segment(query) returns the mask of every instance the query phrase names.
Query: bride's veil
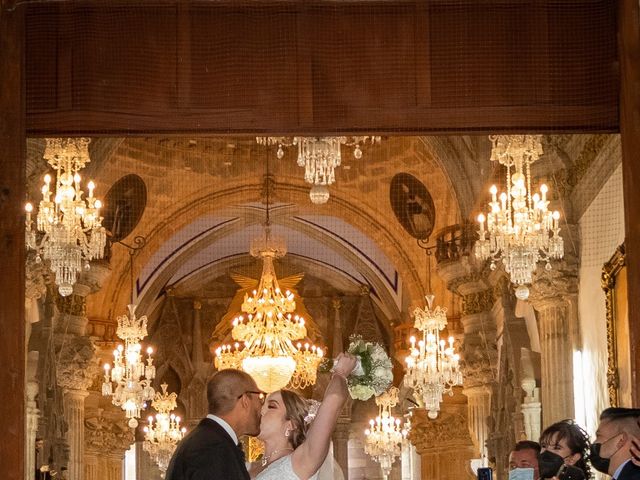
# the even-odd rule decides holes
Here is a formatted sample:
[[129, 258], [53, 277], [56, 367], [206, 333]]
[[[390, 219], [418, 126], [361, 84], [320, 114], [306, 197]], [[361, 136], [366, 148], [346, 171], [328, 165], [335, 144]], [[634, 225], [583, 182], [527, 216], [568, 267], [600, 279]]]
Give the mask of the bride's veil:
[[317, 480], [344, 480], [344, 476], [341, 468], [337, 462], [334, 457], [333, 442], [330, 443], [328, 454], [325, 459], [318, 472]]

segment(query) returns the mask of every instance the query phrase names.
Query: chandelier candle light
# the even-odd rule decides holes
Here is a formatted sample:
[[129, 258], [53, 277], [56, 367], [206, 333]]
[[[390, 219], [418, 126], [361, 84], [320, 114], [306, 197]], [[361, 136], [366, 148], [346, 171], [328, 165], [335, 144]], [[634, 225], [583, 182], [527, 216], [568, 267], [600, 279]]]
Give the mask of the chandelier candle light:
[[[118, 327], [116, 333], [125, 343], [124, 348], [121, 344], [114, 351], [114, 365], [112, 369], [108, 363], [104, 365], [104, 380], [101, 393], [105, 396], [112, 396], [113, 405], [119, 406], [125, 411], [131, 428], [135, 428], [138, 424], [137, 418], [141, 416], [141, 410], [146, 408], [148, 402], [154, 399], [155, 392], [151, 384], [155, 376], [155, 368], [152, 357], [153, 350], [150, 346], [147, 350], [146, 365], [141, 352], [142, 348], [140, 341], [147, 336], [147, 316], [137, 318], [135, 314], [136, 305], [130, 303], [128, 315], [118, 316]], [[116, 387], [114, 392], [112, 382]]]
[[446, 309], [439, 306], [433, 310], [432, 306], [435, 295], [429, 294], [425, 296], [427, 304], [425, 309], [416, 308], [414, 312], [415, 321], [414, 326], [422, 333], [422, 338], [416, 342], [414, 335], [410, 339], [410, 355], [406, 357], [407, 372], [404, 378], [405, 386], [412, 388], [417, 402], [427, 410], [429, 418], [433, 419], [437, 418], [444, 393], [453, 394], [452, 387], [462, 385], [462, 375], [459, 369], [459, 355], [455, 353], [453, 345], [454, 338], [449, 336], [448, 343], [440, 339], [439, 333], [447, 324]]
[[378, 136], [339, 136], [331, 137], [256, 137], [257, 143], [263, 145], [278, 145], [277, 158], [281, 159], [285, 156], [283, 147], [298, 146], [298, 156], [297, 165], [305, 168], [304, 180], [313, 185], [310, 191], [311, 201], [315, 204], [323, 204], [327, 202], [330, 196], [327, 186], [335, 183], [335, 168], [341, 165], [341, 145], [353, 146], [353, 156], [359, 160], [362, 156], [360, 145], [368, 141], [372, 144], [379, 143], [382, 138]]
[[262, 274], [258, 286], [251, 294], [246, 293], [241, 308], [243, 313], [233, 319], [232, 337], [236, 340], [233, 350], [231, 345], [224, 345], [216, 349], [215, 367], [221, 370], [227, 368], [240, 368], [252, 376], [261, 390], [269, 393], [283, 388], [289, 384], [294, 388], [304, 388], [309, 385], [315, 383], [318, 365], [323, 357], [323, 350], [306, 342], [298, 342], [306, 337], [307, 333], [304, 319], [295, 313], [296, 305], [293, 293], [288, 290], [283, 292], [280, 288], [273, 264], [273, 259], [286, 255], [286, 248], [283, 240], [271, 236], [270, 228], [265, 226], [265, 236], [254, 241], [251, 248], [251, 254], [263, 260]]
[[548, 211], [549, 202], [547, 199], [548, 187], [544, 184], [540, 186], [540, 192], [532, 195], [530, 166], [542, 155], [541, 135], [498, 135], [489, 137], [493, 145], [491, 159], [505, 166], [507, 191], [499, 195], [495, 185], [490, 188], [492, 199], [489, 205], [490, 209], [486, 217], [482, 214], [478, 215], [479, 229], [479, 239], [476, 243], [475, 250], [476, 257], [481, 260], [491, 259], [491, 269], [496, 269], [496, 261], [501, 260], [512, 283], [516, 285], [516, 297], [523, 300], [528, 299], [529, 291], [527, 284], [532, 284], [532, 276], [540, 260], [546, 262], [545, 269], [551, 270], [551, 259], [561, 259], [564, 255], [563, 239], [559, 234], [559, 211]]
[[[100, 214], [101, 202], [94, 197], [95, 183], [88, 181], [88, 196], [83, 198], [84, 193], [80, 186], [81, 178], [78, 172], [90, 161], [88, 149], [90, 138], [46, 139], [46, 145], [43, 157], [55, 170], [55, 184], [52, 191], [52, 178], [50, 174], [45, 175], [35, 226], [32, 218], [33, 206], [30, 202], [26, 204], [26, 247], [36, 251], [36, 261], [40, 262], [42, 258], [50, 263], [60, 295], [65, 296], [71, 295], [79, 273], [83, 265], [88, 270], [90, 260], [103, 258], [106, 242], [106, 234]], [[38, 233], [43, 235], [38, 243]]]
[[186, 432], [185, 428], [180, 426], [181, 418], [170, 412], [176, 408], [177, 404], [177, 394], [173, 391], [170, 395], [167, 391], [168, 384], [164, 383], [161, 385], [162, 393], [157, 392], [152, 402], [152, 406], [158, 413], [154, 416], [148, 416], [148, 425], [144, 427], [145, 438], [143, 444], [143, 449], [148, 452], [152, 460], [157, 464], [163, 479], [172, 456], [177, 444], [183, 437]]
[[379, 408], [379, 413], [377, 417], [369, 421], [370, 428], [365, 430], [365, 443], [364, 447], [365, 453], [372, 457], [375, 461], [379, 463], [385, 480], [387, 479], [395, 459], [401, 455], [402, 442], [406, 437], [408, 433], [407, 429], [402, 427], [400, 418], [396, 418], [392, 415], [391, 410], [398, 402], [398, 396], [399, 390], [395, 387], [391, 387], [388, 391], [374, 399]]

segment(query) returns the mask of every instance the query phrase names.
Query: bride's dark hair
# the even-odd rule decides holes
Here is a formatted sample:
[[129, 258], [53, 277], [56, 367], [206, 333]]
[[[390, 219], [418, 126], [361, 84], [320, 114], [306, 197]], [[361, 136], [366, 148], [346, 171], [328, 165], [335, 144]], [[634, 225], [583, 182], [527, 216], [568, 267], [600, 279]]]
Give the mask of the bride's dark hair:
[[294, 449], [304, 442], [309, 425], [304, 421], [309, 412], [309, 404], [305, 398], [292, 391], [284, 389], [280, 391], [286, 411], [286, 419], [291, 421], [294, 427], [290, 434], [289, 438]]

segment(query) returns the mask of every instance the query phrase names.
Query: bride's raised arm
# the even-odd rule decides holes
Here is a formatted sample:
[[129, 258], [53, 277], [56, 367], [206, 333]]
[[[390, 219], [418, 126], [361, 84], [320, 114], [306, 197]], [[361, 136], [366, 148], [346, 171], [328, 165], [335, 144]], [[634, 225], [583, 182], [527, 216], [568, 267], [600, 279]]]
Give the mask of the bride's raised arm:
[[305, 441], [292, 453], [292, 466], [295, 473], [302, 479], [307, 479], [316, 473], [328, 454], [331, 437], [336, 426], [338, 417], [348, 397], [347, 378], [356, 365], [356, 358], [352, 355], [344, 353], [338, 356], [332, 377], [325, 391], [324, 397], [316, 415], [308, 430]]

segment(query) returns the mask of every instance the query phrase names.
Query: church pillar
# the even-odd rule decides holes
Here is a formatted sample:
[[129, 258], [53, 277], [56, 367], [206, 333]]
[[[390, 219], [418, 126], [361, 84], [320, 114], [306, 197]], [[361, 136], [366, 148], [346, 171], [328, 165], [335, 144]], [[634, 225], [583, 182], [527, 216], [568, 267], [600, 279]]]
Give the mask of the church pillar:
[[435, 253], [438, 263], [437, 273], [446, 283], [448, 289], [462, 297], [462, 308], [461, 321], [464, 333], [461, 355], [461, 367], [463, 375], [463, 393], [467, 398], [467, 414], [469, 433], [477, 451], [476, 458], [487, 458], [488, 418], [490, 414], [492, 384], [495, 380], [495, 368], [497, 360], [496, 335], [496, 324], [491, 312], [495, 300], [494, 291], [488, 273], [475, 263], [469, 253], [469, 245], [460, 243], [465, 239], [460, 226], [461, 232], [450, 239], [438, 239], [439, 250]]
[[343, 411], [338, 420], [333, 436], [334, 457], [341, 469], [346, 479], [348, 476], [349, 469], [348, 452], [348, 444], [350, 432], [351, 418], [345, 415]]
[[136, 462], [136, 479], [153, 480], [161, 480], [161, 473], [158, 467], [152, 460], [147, 452], [143, 449], [143, 440], [138, 440], [135, 442]]
[[[35, 377], [35, 369], [37, 368], [38, 352], [30, 352], [28, 356], [27, 367], [26, 400], [26, 416], [25, 471], [25, 480], [32, 480], [36, 467], [36, 437], [40, 413], [39, 409], [37, 408], [36, 397], [39, 391], [38, 381]], [[30, 371], [33, 371], [33, 375], [30, 375]]]
[[64, 395], [65, 413], [65, 421], [67, 422], [68, 430], [67, 434], [70, 450], [68, 469], [68, 480], [81, 480], [83, 476], [84, 446], [84, 400], [89, 394], [86, 390], [74, 389], [65, 389]]
[[428, 418], [425, 411], [421, 409], [414, 410], [412, 421], [412, 428], [409, 436], [411, 443], [415, 445], [417, 452], [420, 456], [421, 474], [421, 480], [461, 480], [474, 478], [470, 469], [470, 461], [477, 454], [467, 424], [467, 410], [466, 399], [462, 394], [457, 394], [452, 397], [448, 397], [442, 405], [439, 416], [433, 420]]
[[544, 427], [563, 419], [574, 418], [573, 372], [573, 341], [577, 326], [577, 265], [570, 263], [571, 257], [565, 255], [565, 261], [553, 265], [552, 270], [538, 273], [532, 285], [529, 300], [536, 311], [540, 333], [542, 393], [542, 411]]
[[193, 326], [192, 357], [192, 362], [194, 366], [200, 366], [203, 361], [202, 336], [201, 331], [201, 312], [202, 304], [197, 300], [193, 302]]
[[[85, 427], [86, 448], [84, 460], [86, 480], [122, 480], [124, 454], [134, 442], [134, 433], [128, 426], [126, 420], [119, 409], [114, 408], [106, 411], [100, 407], [95, 415], [86, 419], [84, 423]], [[151, 480], [152, 477], [137, 477], [146, 480]]]

